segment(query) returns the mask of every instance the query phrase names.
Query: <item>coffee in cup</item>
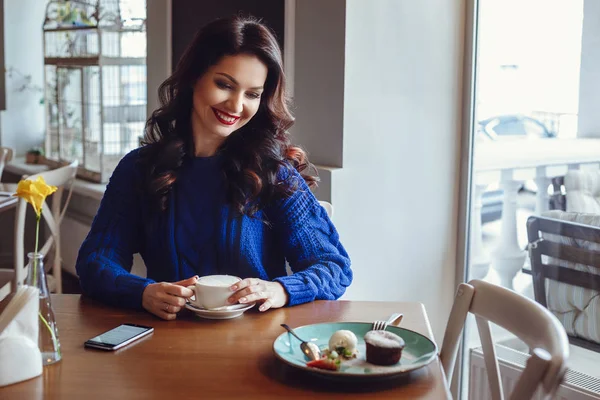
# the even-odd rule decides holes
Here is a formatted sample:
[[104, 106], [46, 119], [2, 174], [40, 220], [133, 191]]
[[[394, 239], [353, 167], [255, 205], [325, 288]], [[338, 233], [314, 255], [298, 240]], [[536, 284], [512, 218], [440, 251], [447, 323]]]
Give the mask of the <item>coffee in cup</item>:
[[194, 296], [189, 300], [190, 304], [199, 308], [212, 309], [230, 305], [227, 300], [233, 293], [229, 288], [234, 284], [242, 279], [238, 277], [229, 275], [207, 275], [199, 278], [194, 285], [187, 287], [194, 291]]

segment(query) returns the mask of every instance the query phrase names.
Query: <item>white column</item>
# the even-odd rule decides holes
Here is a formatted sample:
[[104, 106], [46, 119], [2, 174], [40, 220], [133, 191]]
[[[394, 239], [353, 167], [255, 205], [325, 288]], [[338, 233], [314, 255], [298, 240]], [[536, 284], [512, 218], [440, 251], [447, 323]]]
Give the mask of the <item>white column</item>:
[[483, 279], [488, 273], [490, 265], [490, 258], [483, 245], [482, 236], [482, 220], [481, 216], [482, 206], [482, 196], [488, 184], [474, 184], [473, 187], [470, 230], [470, 246], [469, 269], [469, 279]]
[[598, 104], [600, 101], [600, 67], [600, 46], [598, 46], [600, 39], [600, 7], [600, 3], [596, 0], [584, 0], [582, 33], [581, 40], [581, 54], [579, 84], [578, 127], [577, 137], [600, 137], [600, 113], [598, 113]]
[[499, 246], [493, 251], [493, 261], [492, 265], [499, 275], [501, 285], [508, 288], [513, 289], [513, 279], [523, 266], [526, 254], [518, 245], [517, 228], [517, 196], [521, 183], [512, 179], [512, 170], [503, 170], [500, 186], [504, 193], [503, 200], [502, 225]]
[[546, 176], [546, 169], [543, 165], [542, 167], [536, 167], [536, 176], [534, 180], [537, 186], [535, 214], [540, 215], [549, 209], [549, 204], [548, 187], [551, 183], [551, 179]]
[[172, 69], [172, 0], [147, 0], [146, 8], [147, 12], [146, 27], [147, 25], [147, 56], [146, 60], [147, 70], [147, 115], [150, 116], [154, 110], [161, 106], [157, 95], [159, 87], [165, 79], [171, 75]]
[[295, 50], [296, 8], [296, 0], [285, 0], [284, 7], [284, 52], [283, 56], [284, 62], [284, 71], [286, 79], [286, 86], [289, 98], [294, 98], [294, 82]]

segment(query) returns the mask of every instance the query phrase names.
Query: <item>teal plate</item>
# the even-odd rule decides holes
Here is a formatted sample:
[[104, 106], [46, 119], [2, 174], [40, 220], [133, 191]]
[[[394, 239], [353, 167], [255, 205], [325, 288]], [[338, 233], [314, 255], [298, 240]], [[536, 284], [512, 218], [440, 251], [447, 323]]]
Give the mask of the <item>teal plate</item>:
[[403, 338], [406, 346], [403, 350], [401, 358], [397, 364], [390, 366], [380, 366], [368, 363], [365, 358], [366, 354], [366, 347], [363, 337], [372, 327], [372, 323], [348, 322], [325, 323], [310, 325], [294, 328], [295, 332], [304, 340], [313, 342], [318, 345], [321, 350], [327, 349], [329, 339], [333, 333], [339, 330], [351, 330], [358, 338], [358, 355], [356, 359], [343, 361], [339, 371], [330, 371], [306, 366], [308, 359], [300, 349], [300, 341], [287, 332], [283, 333], [274, 340], [273, 349], [276, 357], [290, 366], [327, 377], [346, 378], [382, 378], [398, 376], [421, 368], [432, 362], [437, 356], [437, 345], [426, 337], [413, 331], [398, 327], [388, 326], [387, 330]]

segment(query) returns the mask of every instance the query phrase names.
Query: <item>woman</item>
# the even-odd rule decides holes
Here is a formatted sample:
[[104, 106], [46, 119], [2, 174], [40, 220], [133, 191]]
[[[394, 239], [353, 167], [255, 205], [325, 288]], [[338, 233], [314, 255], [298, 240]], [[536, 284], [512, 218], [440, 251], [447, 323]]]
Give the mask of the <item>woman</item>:
[[[215, 21], [199, 31], [174, 72], [159, 88], [161, 107], [147, 120], [144, 146], [131, 152], [122, 159], [113, 173], [90, 231], [79, 252], [77, 267], [83, 293], [114, 305], [145, 309], [163, 319], [174, 319], [192, 293], [187, 287], [199, 276], [215, 274], [236, 275], [244, 279], [231, 287], [230, 303], [260, 302], [259, 311], [321, 299], [338, 299], [353, 280], [349, 259], [329, 218], [308, 188], [316, 183], [314, 176], [300, 174], [310, 166], [302, 150], [290, 145], [287, 129], [294, 123], [287, 107], [281, 53], [275, 38], [267, 27], [252, 18], [235, 17]], [[133, 253], [141, 253], [147, 268], [147, 279], [130, 274]], [[286, 275], [286, 259], [294, 272]]]

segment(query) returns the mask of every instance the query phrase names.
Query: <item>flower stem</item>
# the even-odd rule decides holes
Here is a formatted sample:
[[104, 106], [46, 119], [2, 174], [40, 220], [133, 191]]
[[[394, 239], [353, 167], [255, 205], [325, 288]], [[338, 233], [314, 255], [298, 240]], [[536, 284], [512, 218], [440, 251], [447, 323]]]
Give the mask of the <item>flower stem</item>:
[[41, 313], [42, 312], [38, 312], [40, 318], [44, 324], [47, 328], [51, 335], [53, 342], [54, 348], [57, 349], [58, 355], [60, 358], [61, 354], [60, 349], [57, 345], [57, 342], [56, 337], [54, 331], [50, 326], [46, 320]]
[[39, 235], [39, 227], [40, 223], [41, 215], [37, 215], [36, 218], [36, 232], [35, 239], [34, 260], [34, 268], [33, 285], [37, 287], [37, 266], [38, 260], [37, 253], [38, 255]]
[[[38, 257], [39, 235], [39, 228], [41, 217], [41, 215], [36, 215], [36, 233], [35, 238], [34, 261], [34, 268], [33, 285], [37, 287], [37, 275]], [[50, 326], [40, 311], [38, 313], [39, 317], [50, 333], [52, 338], [54, 348], [57, 350], [59, 357], [61, 356], [60, 352], [60, 348], [58, 348], [57, 343], [56, 336], [54, 330]]]

